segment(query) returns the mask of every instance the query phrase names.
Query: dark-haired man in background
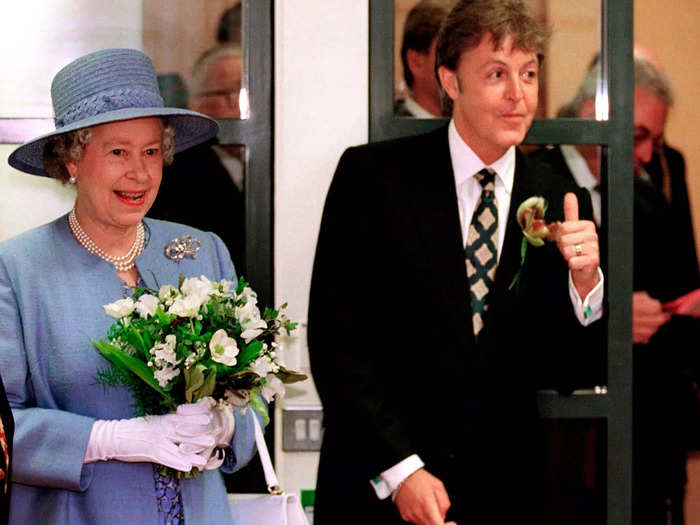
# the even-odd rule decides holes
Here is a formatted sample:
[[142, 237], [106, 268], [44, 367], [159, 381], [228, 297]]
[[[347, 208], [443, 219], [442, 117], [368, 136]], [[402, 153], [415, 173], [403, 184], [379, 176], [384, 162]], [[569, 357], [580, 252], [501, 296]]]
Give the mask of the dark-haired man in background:
[[435, 73], [435, 48], [439, 29], [450, 8], [454, 4], [454, 0], [422, 0], [409, 11], [404, 27], [401, 52], [404, 80], [409, 92], [408, 96], [397, 101], [394, 113], [398, 116], [429, 118], [444, 116], [441, 101], [440, 88]]
[[[415, 523], [441, 525], [447, 522], [505, 524], [524, 521], [541, 524], [541, 470], [535, 391], [540, 385], [569, 390], [576, 379], [570, 374], [580, 366], [582, 333], [601, 316], [602, 280], [594, 222], [578, 218], [592, 216], [588, 194], [541, 165], [531, 163], [517, 149], [532, 123], [538, 99], [538, 71], [548, 31], [535, 21], [520, 0], [464, 0], [457, 3], [444, 22], [436, 46], [436, 64], [442, 88], [453, 109], [450, 125], [430, 133], [346, 150], [340, 160], [325, 204], [311, 285], [308, 338], [312, 371], [324, 408], [325, 431], [318, 474], [315, 520], [320, 525]], [[547, 222], [561, 221], [553, 243], [528, 248], [523, 266], [520, 258], [523, 235], [515, 217], [520, 204], [534, 195], [548, 199]]]

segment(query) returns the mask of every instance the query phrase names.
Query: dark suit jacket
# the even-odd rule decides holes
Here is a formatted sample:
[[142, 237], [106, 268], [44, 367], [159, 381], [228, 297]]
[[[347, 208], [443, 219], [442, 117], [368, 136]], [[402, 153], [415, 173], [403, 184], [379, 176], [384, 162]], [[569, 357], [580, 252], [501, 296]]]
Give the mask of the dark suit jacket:
[[[519, 290], [508, 289], [520, 265], [521, 234], [514, 212], [525, 198], [541, 194], [549, 200], [548, 221], [563, 219], [563, 194], [577, 190], [583, 217], [591, 217], [589, 195], [544, 167], [532, 164], [518, 151], [510, 214], [500, 222], [507, 230], [484, 328], [477, 346], [472, 332], [471, 311], [455, 185], [445, 127], [427, 134], [348, 149], [340, 160], [327, 197], [317, 248], [310, 294], [308, 340], [313, 376], [324, 407], [325, 432], [318, 476], [315, 518], [319, 524], [393, 523], [399, 517], [391, 502], [377, 500], [368, 480], [415, 452], [422, 457], [427, 469], [445, 482], [457, 516], [502, 515], [505, 521], [528, 514], [536, 481], [536, 387], [549, 386], [570, 389], [578, 362], [577, 335], [583, 330], [574, 315], [568, 291], [568, 267], [554, 244], [528, 249]], [[505, 486], [514, 486], [512, 506], [499, 505]]]
[[[700, 322], [691, 318], [674, 317], [657, 332], [647, 345], [637, 344], [634, 350], [634, 365], [635, 523], [665, 523], [665, 500], [671, 499], [676, 513], [681, 512], [683, 489], [686, 480], [685, 463], [687, 450], [700, 444], [700, 416], [695, 389], [700, 373]], [[637, 178], [634, 182], [634, 213], [633, 286], [635, 291], [644, 291], [663, 302], [671, 300], [700, 286], [700, 281], [685, 179], [685, 165], [679, 152], [666, 147], [672, 179], [673, 199], [669, 204], [660, 190], [661, 180], [660, 163], [657, 154], [645, 168], [654, 183]], [[573, 177], [558, 147], [541, 149], [533, 156], [550, 164], [556, 172], [573, 181]], [[600, 342], [591, 346], [606, 347], [602, 332]], [[601, 239], [606, 235], [603, 228]]]
[[235, 184], [212, 147], [215, 141], [210, 141], [176, 154], [173, 164], [165, 168], [157, 199], [149, 212], [149, 217], [186, 224], [207, 231], [211, 231], [220, 236], [228, 249], [239, 276], [245, 273], [245, 204], [244, 197]]

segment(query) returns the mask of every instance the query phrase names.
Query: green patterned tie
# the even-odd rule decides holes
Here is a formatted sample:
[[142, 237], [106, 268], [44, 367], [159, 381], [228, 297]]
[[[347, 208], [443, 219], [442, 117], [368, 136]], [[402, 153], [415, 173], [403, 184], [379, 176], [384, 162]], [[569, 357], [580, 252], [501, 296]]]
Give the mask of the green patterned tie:
[[465, 258], [469, 282], [473, 319], [472, 317], [474, 335], [478, 336], [483, 327], [483, 317], [488, 307], [487, 301], [490, 288], [493, 284], [497, 265], [498, 227], [498, 212], [494, 189], [495, 183], [495, 172], [485, 167], [475, 175], [476, 180], [482, 185], [482, 193], [474, 212], [468, 233], [465, 251]]

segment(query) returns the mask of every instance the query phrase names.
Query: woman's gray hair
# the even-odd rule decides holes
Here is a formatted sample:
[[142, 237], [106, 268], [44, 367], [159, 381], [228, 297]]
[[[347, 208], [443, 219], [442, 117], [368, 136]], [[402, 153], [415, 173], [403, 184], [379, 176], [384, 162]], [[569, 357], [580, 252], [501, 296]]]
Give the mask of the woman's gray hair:
[[[669, 107], [673, 105], [673, 93], [667, 77], [657, 69], [642, 55], [634, 54], [634, 86], [646, 89], [663, 100]], [[584, 102], [595, 99], [598, 82], [600, 65], [597, 58], [589, 69], [578, 90], [572, 98], [560, 107], [556, 114], [557, 118], [576, 118], [580, 116], [581, 108]]]
[[[67, 162], [77, 162], [81, 159], [85, 148], [92, 138], [92, 128], [88, 127], [54, 136], [47, 140], [43, 150], [42, 161], [44, 169], [50, 176], [59, 180], [64, 183], [68, 183], [70, 176], [66, 167]], [[167, 122], [167, 118], [160, 118], [163, 122], [162, 142], [161, 149], [164, 165], [169, 165], [173, 162], [175, 146], [174, 137], [176, 128]]]

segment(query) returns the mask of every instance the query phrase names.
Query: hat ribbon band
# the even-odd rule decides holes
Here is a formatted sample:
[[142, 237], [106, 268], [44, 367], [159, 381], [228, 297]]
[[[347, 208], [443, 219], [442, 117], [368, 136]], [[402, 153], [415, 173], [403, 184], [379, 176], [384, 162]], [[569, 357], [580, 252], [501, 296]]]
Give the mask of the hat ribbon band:
[[57, 117], [55, 122], [57, 129], [71, 124], [78, 121], [113, 111], [132, 108], [163, 108], [163, 99], [157, 94], [150, 90], [130, 88], [119, 88], [119, 89], [103, 92], [82, 99], [66, 108], [60, 117]]

